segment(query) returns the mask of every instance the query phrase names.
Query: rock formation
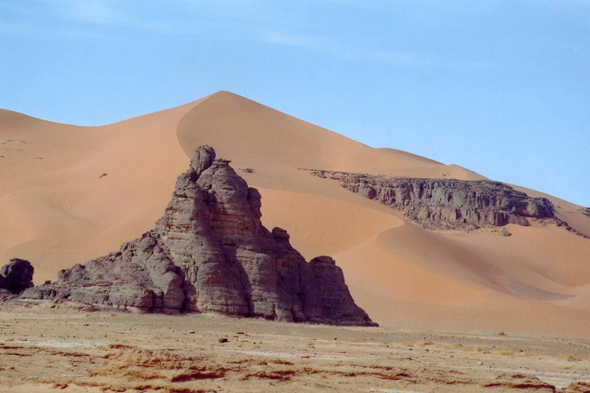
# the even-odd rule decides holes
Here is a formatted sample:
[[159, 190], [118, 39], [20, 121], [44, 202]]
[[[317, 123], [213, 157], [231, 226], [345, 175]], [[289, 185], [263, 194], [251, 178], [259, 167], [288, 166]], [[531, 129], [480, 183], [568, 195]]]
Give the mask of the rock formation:
[[96, 305], [155, 312], [180, 312], [185, 311], [212, 312], [235, 316], [260, 317], [279, 321], [321, 323], [344, 325], [375, 325], [363, 310], [356, 306], [348, 290], [341, 270], [330, 257], [323, 256], [312, 259], [309, 263], [289, 244], [289, 235], [283, 229], [275, 228], [270, 233], [261, 223], [261, 196], [257, 190], [248, 186], [229, 165], [229, 161], [216, 159], [213, 148], [205, 146], [196, 150], [188, 170], [178, 177], [175, 190], [162, 218], [157, 221], [155, 229], [145, 233], [138, 239], [122, 245], [120, 250], [67, 270], [59, 271], [57, 282], [29, 289], [22, 296], [28, 298], [64, 299]]
[[29, 261], [16, 258], [14, 258], [6, 265], [1, 268], [0, 273], [0, 289], [4, 289], [12, 294], [19, 294], [28, 288], [33, 287], [33, 283], [32, 281], [34, 270], [33, 266], [31, 265]]
[[369, 199], [373, 199], [402, 212], [410, 219], [430, 229], [473, 229], [489, 226], [503, 226], [510, 223], [526, 226], [530, 225], [528, 219], [554, 219], [554, 211], [552, 203], [544, 198], [533, 198], [502, 183], [484, 180], [476, 181], [465, 181], [453, 179], [393, 178], [361, 174], [315, 170], [308, 170], [312, 175], [339, 181], [342, 187], [359, 194]]

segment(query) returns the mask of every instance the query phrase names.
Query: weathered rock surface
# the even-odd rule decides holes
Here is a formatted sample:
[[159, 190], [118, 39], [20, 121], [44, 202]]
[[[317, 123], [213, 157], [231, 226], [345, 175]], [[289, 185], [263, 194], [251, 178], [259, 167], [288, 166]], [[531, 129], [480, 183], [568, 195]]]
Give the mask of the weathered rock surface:
[[32, 280], [34, 272], [34, 269], [30, 262], [22, 259], [14, 258], [0, 269], [0, 289], [4, 289], [12, 294], [19, 294], [26, 289], [34, 286]]
[[554, 219], [554, 211], [552, 203], [544, 198], [533, 198], [502, 183], [490, 181], [465, 181], [453, 179], [391, 178], [362, 174], [316, 170], [308, 170], [312, 175], [339, 181], [342, 187], [359, 194], [369, 199], [373, 199], [402, 212], [410, 219], [430, 229], [473, 229], [489, 226], [503, 226], [510, 223], [526, 226], [530, 225], [529, 219]]
[[147, 311], [176, 312], [189, 311], [212, 312], [235, 316], [258, 317], [281, 321], [337, 324], [342, 325], [375, 325], [363, 310], [356, 306], [345, 283], [342, 271], [330, 257], [317, 257], [308, 262], [289, 244], [289, 235], [283, 229], [275, 228], [270, 232], [260, 223], [261, 196], [257, 190], [248, 186], [229, 165], [229, 161], [216, 159], [213, 148], [203, 146], [196, 151], [188, 170], [178, 177], [172, 199], [155, 228], [132, 242], [123, 244], [119, 251], [60, 272], [56, 282], [29, 289], [22, 296], [27, 298], [65, 299], [89, 304]]

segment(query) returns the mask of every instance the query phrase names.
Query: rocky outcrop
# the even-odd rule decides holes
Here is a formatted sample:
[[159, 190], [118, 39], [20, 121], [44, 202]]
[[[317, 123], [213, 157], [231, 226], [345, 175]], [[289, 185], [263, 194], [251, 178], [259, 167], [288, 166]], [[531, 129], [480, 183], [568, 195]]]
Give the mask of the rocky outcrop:
[[58, 272], [58, 280], [54, 283], [45, 284], [25, 291], [21, 297], [73, 301], [89, 304], [147, 311], [181, 310], [184, 297], [182, 270], [173, 264], [164, 245], [156, 234], [150, 231], [130, 243], [124, 243], [119, 251], [90, 261], [83, 265], [77, 264], [70, 269]]
[[28, 288], [33, 287], [32, 277], [33, 279], [34, 269], [30, 262], [22, 259], [14, 258], [0, 269], [0, 289], [4, 289], [12, 294], [19, 294]]
[[312, 175], [339, 181], [341, 186], [366, 198], [375, 200], [402, 212], [410, 219], [430, 229], [473, 229], [489, 226], [503, 226], [510, 223], [526, 226], [530, 225], [529, 219], [554, 219], [554, 211], [552, 203], [544, 198], [533, 198], [503, 183], [484, 180], [478, 181], [466, 181], [451, 179], [394, 178], [362, 174], [315, 170], [308, 170]]
[[229, 165], [229, 161], [215, 158], [215, 151], [205, 145], [196, 151], [188, 170], [178, 177], [175, 190], [162, 218], [157, 221], [155, 229], [145, 233], [138, 239], [122, 245], [119, 251], [58, 273], [58, 281], [27, 290], [22, 296], [30, 298], [64, 299], [96, 305], [156, 312], [211, 312], [234, 316], [257, 317], [280, 321], [322, 323], [345, 325], [375, 325], [363, 310], [356, 306], [348, 290], [341, 270], [330, 257], [317, 257], [308, 262], [289, 244], [289, 234], [277, 227], [270, 232], [261, 224], [261, 196], [257, 190], [248, 186]]

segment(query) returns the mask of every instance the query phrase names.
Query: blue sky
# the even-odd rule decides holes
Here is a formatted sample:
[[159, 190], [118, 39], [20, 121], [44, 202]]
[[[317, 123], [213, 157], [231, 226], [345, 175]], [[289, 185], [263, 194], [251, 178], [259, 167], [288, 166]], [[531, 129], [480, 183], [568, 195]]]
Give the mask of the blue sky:
[[590, 207], [590, 0], [495, 0], [485, 1], [389, 0], [312, 0], [308, 1], [214, 0], [119, 1], [111, 0], [0, 0], [0, 107], [48, 120], [79, 125], [101, 125], [190, 102], [219, 90], [231, 91], [375, 147], [397, 148], [450, 164], [455, 163], [497, 180], [536, 189]]

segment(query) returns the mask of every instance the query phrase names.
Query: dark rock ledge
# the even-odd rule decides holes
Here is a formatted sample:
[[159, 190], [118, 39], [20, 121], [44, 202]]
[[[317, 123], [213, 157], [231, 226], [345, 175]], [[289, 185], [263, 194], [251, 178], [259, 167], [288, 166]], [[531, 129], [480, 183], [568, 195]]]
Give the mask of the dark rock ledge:
[[564, 221], [555, 217], [553, 204], [547, 198], [534, 198], [503, 183], [485, 180], [467, 181], [452, 179], [434, 179], [399, 177], [388, 177], [354, 173], [302, 169], [314, 176], [338, 181], [343, 188], [402, 212], [406, 217], [428, 229], [447, 230], [471, 230], [483, 227], [501, 227], [510, 223], [529, 227], [531, 219], [554, 223], [584, 237], [589, 237], [578, 232]]

